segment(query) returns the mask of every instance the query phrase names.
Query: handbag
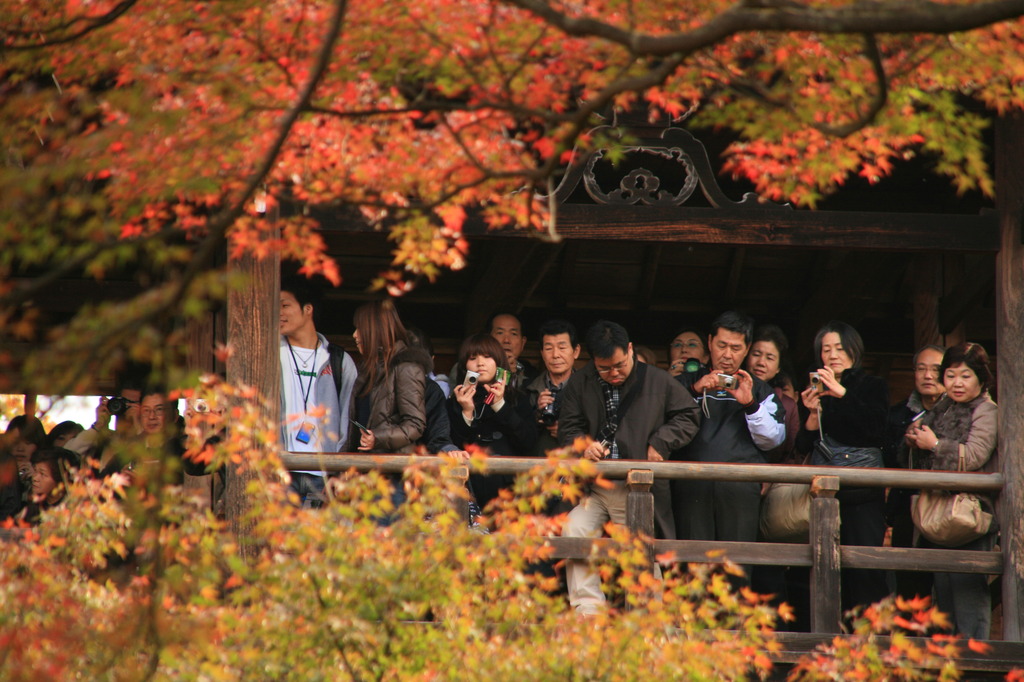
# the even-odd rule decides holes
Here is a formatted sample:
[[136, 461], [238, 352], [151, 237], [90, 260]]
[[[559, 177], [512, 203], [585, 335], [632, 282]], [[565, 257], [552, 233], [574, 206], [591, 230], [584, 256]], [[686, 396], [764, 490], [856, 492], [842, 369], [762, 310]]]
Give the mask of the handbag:
[[761, 539], [771, 542], [798, 543], [809, 543], [810, 507], [811, 497], [809, 484], [776, 482], [770, 485], [761, 501], [759, 528]]
[[[926, 490], [912, 497], [911, 506], [912, 521], [921, 535], [931, 542], [946, 547], [957, 547], [985, 536], [989, 531], [993, 518], [992, 514], [985, 511], [978, 496], [974, 494], [941, 490]], [[964, 444], [959, 445], [959, 462], [958, 471], [965, 471], [965, 461]]]
[[876, 447], [857, 447], [844, 445], [832, 440], [822, 434], [811, 455], [811, 464], [818, 466], [834, 466], [876, 468], [882, 466], [882, 456], [881, 449]]
[[822, 410], [820, 404], [818, 408], [819, 428], [819, 440], [815, 445], [811, 454], [811, 464], [818, 466], [837, 466], [867, 468], [877, 468], [882, 466], [883, 462], [881, 449], [877, 447], [858, 447], [845, 445], [829, 438], [824, 432]]

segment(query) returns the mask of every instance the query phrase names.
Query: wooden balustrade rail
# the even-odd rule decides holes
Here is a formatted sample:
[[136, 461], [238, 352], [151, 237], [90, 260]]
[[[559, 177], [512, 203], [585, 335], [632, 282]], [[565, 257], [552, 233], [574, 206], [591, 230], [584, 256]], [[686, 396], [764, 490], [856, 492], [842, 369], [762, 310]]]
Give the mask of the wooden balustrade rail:
[[[889, 487], [997, 492], [1003, 487], [1003, 475], [993, 474], [809, 466], [608, 460], [597, 463], [598, 470], [608, 478], [626, 478], [629, 491], [626, 515], [628, 529], [645, 540], [649, 557], [672, 555], [677, 562], [711, 561], [708, 552], [721, 551], [733, 562], [746, 565], [810, 566], [811, 570], [811, 628], [814, 633], [840, 633], [841, 611], [840, 571], [843, 567], [886, 570], [916, 570], [937, 572], [1003, 574], [1004, 557], [1000, 552], [846, 546], [839, 545], [839, 502], [835, 496], [843, 484], [849, 487]], [[652, 483], [657, 478], [758, 482], [810, 483], [812, 495], [809, 543], [805, 544], [654, 540]], [[437, 467], [443, 460], [437, 457], [340, 453], [310, 454], [281, 453], [285, 466], [293, 470], [322, 470], [326, 472], [378, 470], [395, 474], [412, 465]], [[606, 556], [613, 545], [609, 539], [551, 537], [544, 540], [553, 547], [555, 559], [586, 560]], [[488, 473], [517, 474], [545, 465], [547, 461], [533, 458], [492, 457], [488, 461]], [[457, 467], [452, 474], [463, 480], [469, 475], [467, 467]], [[460, 502], [459, 514], [466, 514], [465, 504]]]
[[[817, 476], [837, 476], [841, 485], [848, 487], [917, 488], [956, 490], [967, 492], [998, 492], [1002, 488], [1004, 480], [1002, 473], [954, 472], [940, 472], [898, 469], [829, 467], [825, 466], [676, 462], [655, 462], [639, 460], [606, 460], [595, 464], [601, 474], [608, 478], [625, 479], [631, 470], [650, 470], [657, 479], [691, 479], [742, 482], [776, 482], [809, 483]], [[377, 470], [388, 473], [400, 473], [409, 465], [440, 466], [442, 458], [431, 456], [392, 455], [345, 453], [299, 453], [281, 452], [285, 467], [291, 470], [320, 470], [329, 473], [355, 469], [361, 471]], [[514, 457], [493, 457], [488, 460], [488, 473], [519, 475], [545, 463], [545, 459]]]

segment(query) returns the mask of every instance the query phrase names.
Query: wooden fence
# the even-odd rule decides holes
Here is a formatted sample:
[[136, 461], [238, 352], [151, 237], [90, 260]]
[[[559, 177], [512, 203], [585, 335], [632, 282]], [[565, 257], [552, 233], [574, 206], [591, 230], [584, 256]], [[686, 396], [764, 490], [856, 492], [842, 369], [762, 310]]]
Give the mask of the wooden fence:
[[[998, 493], [1003, 485], [1003, 474], [990, 474], [809, 466], [607, 460], [597, 463], [597, 468], [605, 478], [626, 479], [630, 493], [627, 500], [627, 525], [632, 532], [646, 539], [650, 556], [673, 553], [677, 562], [711, 561], [707, 553], [718, 549], [733, 562], [746, 565], [810, 566], [811, 628], [813, 633], [826, 634], [841, 632], [840, 569], [849, 568], [1003, 575], [1003, 552], [879, 547], [847, 546], [839, 545], [839, 502], [835, 496], [841, 487], [866, 487], [957, 490], [967, 492]], [[651, 488], [655, 477], [666, 479], [687, 479], [742, 482], [785, 482], [810, 484], [812, 493], [810, 538], [808, 544], [654, 540], [654, 503]], [[387, 473], [400, 473], [407, 465], [436, 466], [440, 458], [394, 455], [281, 453], [286, 467], [291, 470], [321, 470], [329, 472], [378, 470]], [[602, 554], [610, 539], [552, 537], [547, 540], [553, 548], [555, 559], [585, 559]], [[535, 458], [495, 457], [488, 460], [488, 473], [519, 474], [545, 463]], [[469, 475], [464, 466], [461, 475]]]

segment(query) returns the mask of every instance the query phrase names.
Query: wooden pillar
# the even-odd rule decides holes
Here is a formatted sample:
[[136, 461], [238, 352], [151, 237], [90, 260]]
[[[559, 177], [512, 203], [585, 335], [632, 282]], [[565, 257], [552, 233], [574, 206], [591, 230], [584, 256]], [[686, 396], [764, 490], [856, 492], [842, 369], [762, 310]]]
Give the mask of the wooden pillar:
[[996, 329], [999, 364], [998, 389], [999, 416], [998, 435], [999, 449], [1005, 484], [997, 506], [1004, 562], [1002, 582], [1003, 638], [1008, 641], [1022, 641], [1024, 605], [1024, 454], [1024, 320], [1024, 209], [1024, 116], [1017, 114], [997, 120], [995, 142], [996, 156], [995, 160], [997, 200], [1001, 239], [996, 268]]
[[[253, 386], [266, 399], [266, 419], [275, 424], [280, 422], [280, 406], [279, 313], [280, 263], [277, 255], [259, 260], [248, 254], [228, 265], [237, 273], [243, 275], [245, 284], [240, 288], [231, 290], [228, 296], [228, 341], [234, 351], [226, 365], [226, 377], [229, 384]], [[245, 489], [249, 481], [255, 478], [252, 472], [229, 464], [226, 469], [226, 516], [237, 539], [243, 556], [254, 557], [256, 548], [246, 541], [255, 525], [249, 514], [250, 505]]]
[[[646, 557], [648, 561], [648, 571], [653, 571], [655, 566], [654, 549], [654, 497], [651, 489], [654, 481], [654, 476], [652, 470], [630, 470], [627, 475], [626, 524], [632, 536], [643, 538]], [[660, 572], [654, 574], [660, 577]]]
[[654, 558], [653, 538], [655, 533], [654, 526], [654, 497], [651, 489], [654, 481], [654, 476], [652, 470], [630, 470], [627, 475], [626, 524], [632, 534], [644, 536], [650, 540], [645, 542], [648, 558], [653, 564]]
[[839, 502], [835, 496], [839, 488], [839, 478], [835, 476], [817, 476], [812, 480], [811, 489], [810, 539], [812, 554], [812, 563], [810, 576], [811, 588], [810, 594], [811, 606], [811, 631], [815, 633], [840, 633], [841, 611], [840, 560], [839, 527]]

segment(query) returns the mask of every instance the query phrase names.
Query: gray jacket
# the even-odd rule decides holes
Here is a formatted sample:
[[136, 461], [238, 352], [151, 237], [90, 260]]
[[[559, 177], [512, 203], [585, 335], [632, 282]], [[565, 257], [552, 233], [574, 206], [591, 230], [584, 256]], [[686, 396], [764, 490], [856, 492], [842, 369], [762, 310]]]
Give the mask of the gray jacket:
[[[331, 405], [336, 400], [340, 410], [328, 410], [316, 420], [319, 432], [327, 435], [329, 439], [324, 446], [324, 452], [341, 452], [350, 450], [348, 439], [353, 391], [358, 374], [357, 367], [348, 352], [343, 352], [341, 391], [337, 391], [329, 354], [323, 352], [323, 360], [318, 362], [317, 375], [313, 388], [317, 405]], [[280, 404], [282, 423], [280, 429], [281, 443], [288, 443], [287, 422], [288, 411], [286, 404], [283, 384]], [[329, 343], [325, 337], [318, 332], [321, 348], [328, 348]], [[281, 335], [280, 346], [283, 350], [288, 345], [285, 337]], [[287, 369], [286, 366], [282, 371], [282, 383]]]

